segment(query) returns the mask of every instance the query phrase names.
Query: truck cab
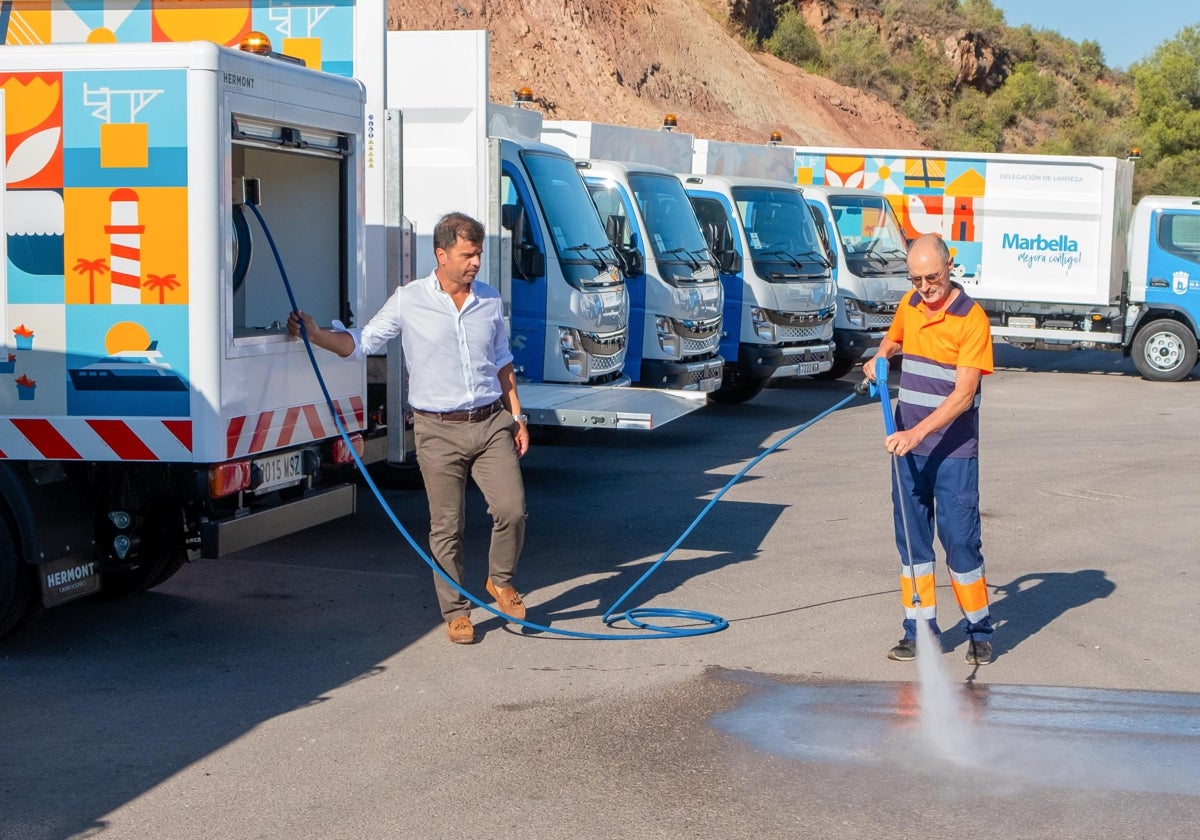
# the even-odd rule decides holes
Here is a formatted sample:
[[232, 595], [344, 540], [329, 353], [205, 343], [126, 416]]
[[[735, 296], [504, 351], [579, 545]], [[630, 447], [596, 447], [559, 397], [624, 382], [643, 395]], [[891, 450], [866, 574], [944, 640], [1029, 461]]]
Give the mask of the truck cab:
[[582, 384], [608, 384], [621, 378], [628, 346], [628, 295], [616, 256], [572, 159], [557, 149], [539, 143], [502, 138], [491, 138], [498, 166], [499, 215], [492, 229], [501, 229], [511, 240], [511, 257], [501, 270], [509, 287], [511, 306], [510, 342], [518, 375], [531, 382]]
[[837, 291], [812, 214], [799, 187], [773, 180], [726, 175], [680, 175], [709, 247], [716, 256], [725, 293], [724, 333], [719, 352], [727, 360], [721, 387], [710, 396], [717, 402], [741, 403], [755, 396], [773, 378], [827, 373], [833, 365], [833, 324], [837, 306]]
[[1149, 380], [1175, 381], [1188, 375], [1198, 362], [1197, 335], [1200, 325], [1200, 198], [1155, 195], [1142, 198], [1135, 207], [1130, 233], [1129, 258], [1129, 308], [1126, 314], [1126, 353], [1131, 355], [1139, 373]]
[[716, 353], [720, 342], [723, 295], [715, 264], [687, 196], [674, 173], [664, 167], [587, 159], [577, 164], [612, 242], [623, 262], [630, 295], [630, 342], [626, 369], [634, 383], [648, 387], [711, 392], [721, 384], [723, 359]]
[[835, 347], [832, 368], [820, 377], [840, 378], [876, 350], [886, 333], [900, 300], [911, 286], [907, 278], [907, 243], [898, 219], [887, 198], [876, 191], [828, 186], [804, 186], [805, 201], [817, 212], [825, 227], [834, 265], [834, 274], [838, 290], [838, 310], [834, 324]]

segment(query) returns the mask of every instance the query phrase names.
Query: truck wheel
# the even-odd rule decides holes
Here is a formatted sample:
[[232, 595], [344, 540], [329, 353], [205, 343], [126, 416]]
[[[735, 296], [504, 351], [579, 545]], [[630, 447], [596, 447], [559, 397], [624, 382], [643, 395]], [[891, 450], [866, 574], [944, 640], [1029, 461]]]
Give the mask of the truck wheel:
[[1197, 364], [1197, 339], [1188, 326], [1168, 318], [1153, 321], [1143, 326], [1134, 337], [1132, 348], [1133, 361], [1139, 373], [1149, 381], [1179, 381], [1185, 378]]
[[746, 377], [734, 372], [726, 371], [723, 376], [722, 386], [708, 394], [709, 401], [720, 404], [738, 404], [749, 400], [761, 392], [769, 381], [769, 377]]
[[165, 510], [155, 510], [143, 536], [142, 546], [136, 561], [137, 565], [116, 570], [105, 570], [102, 579], [102, 591], [93, 597], [102, 601], [111, 601], [142, 592], [163, 583], [173, 575], [187, 562], [187, 551], [182, 544], [171, 545], [167, 534]]
[[834, 356], [831, 369], [828, 371], [811, 375], [811, 378], [815, 380], [835, 380], [839, 379], [855, 367], [857, 363], [857, 358], [851, 357], [838, 357]]
[[0, 639], [21, 629], [40, 613], [42, 608], [34, 567], [22, 563], [8, 522], [0, 515]]

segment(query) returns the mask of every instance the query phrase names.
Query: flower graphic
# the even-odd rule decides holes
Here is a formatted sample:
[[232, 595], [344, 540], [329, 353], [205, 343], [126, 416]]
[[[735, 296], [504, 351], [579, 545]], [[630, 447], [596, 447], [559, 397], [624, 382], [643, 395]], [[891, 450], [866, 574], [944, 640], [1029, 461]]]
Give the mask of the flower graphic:
[[0, 373], [13, 373], [15, 369], [16, 354], [8, 352], [6, 360], [0, 360]]
[[20, 400], [30, 400], [34, 399], [36, 381], [31, 379], [24, 374], [15, 379], [18, 391], [18, 396]]
[[33, 330], [29, 329], [22, 323], [12, 331], [16, 339], [17, 349], [22, 350], [31, 349], [34, 335]]

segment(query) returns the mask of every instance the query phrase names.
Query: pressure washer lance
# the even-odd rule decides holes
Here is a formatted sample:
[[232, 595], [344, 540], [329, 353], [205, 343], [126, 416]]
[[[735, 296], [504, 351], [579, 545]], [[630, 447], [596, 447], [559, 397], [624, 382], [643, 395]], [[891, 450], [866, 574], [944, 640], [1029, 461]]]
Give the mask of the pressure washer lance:
[[[875, 381], [866, 378], [854, 389], [859, 395], [869, 393], [872, 398], [878, 393], [880, 397], [886, 434], [890, 436], [897, 431], [893, 414], [888, 387], [888, 377], [889, 363], [886, 358], [877, 357], [875, 361]], [[912, 595], [911, 602], [914, 609], [921, 605], [921, 600], [918, 592], [910, 540], [906, 504], [899, 504], [904, 534], [907, 564], [912, 587]], [[898, 495], [902, 488], [898, 457], [893, 451], [890, 455]]]

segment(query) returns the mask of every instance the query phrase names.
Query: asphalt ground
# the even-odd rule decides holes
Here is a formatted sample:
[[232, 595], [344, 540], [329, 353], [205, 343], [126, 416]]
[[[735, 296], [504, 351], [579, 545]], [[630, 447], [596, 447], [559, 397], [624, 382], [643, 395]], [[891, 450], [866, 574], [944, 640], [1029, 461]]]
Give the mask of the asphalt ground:
[[[700, 610], [724, 616], [730, 628], [711, 635], [643, 641], [589, 641], [521, 631], [478, 609], [479, 645], [452, 646], [438, 617], [430, 574], [363, 487], [357, 516], [219, 561], [194, 562], [153, 592], [111, 604], [79, 603], [49, 611], [27, 633], [0, 646], [0, 838], [619, 838], [1192, 838], [1200, 821], [1200, 598], [1196, 557], [1200, 533], [1200, 380], [1163, 385], [1140, 380], [1129, 362], [1110, 354], [1027, 352], [997, 346], [998, 371], [984, 382], [981, 485], [985, 556], [997, 631], [992, 665], [967, 666], [962, 632], [948, 628], [938, 660], [969, 719], [929, 718], [916, 663], [889, 662], [884, 654], [900, 635], [901, 608], [879, 403], [860, 398], [790, 440], [737, 483], [626, 604]], [[669, 547], [731, 476], [789, 431], [850, 394], [855, 376], [836, 383], [796, 382], [768, 389], [745, 406], [711, 406], [654, 432], [569, 432], [524, 458], [530, 526], [519, 580], [533, 621], [571, 630], [605, 633], [600, 615]], [[488, 525], [483, 502], [472, 492], [467, 537], [471, 587], [482, 594]], [[429, 519], [420, 490], [388, 489], [385, 499], [423, 546]], [[958, 616], [943, 566], [938, 569], [942, 625], [952, 628]]]

